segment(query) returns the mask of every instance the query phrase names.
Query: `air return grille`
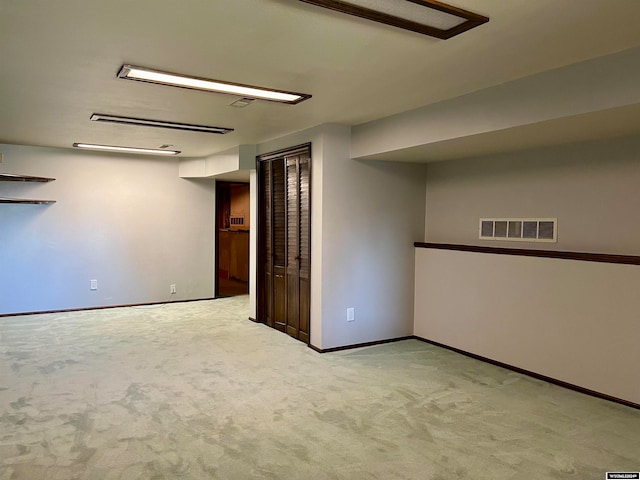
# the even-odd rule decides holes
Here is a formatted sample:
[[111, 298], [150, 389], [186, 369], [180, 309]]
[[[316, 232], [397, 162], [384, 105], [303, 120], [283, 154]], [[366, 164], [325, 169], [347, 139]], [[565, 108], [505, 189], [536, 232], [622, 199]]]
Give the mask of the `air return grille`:
[[235, 226], [244, 226], [244, 216], [231, 216], [230, 219], [230, 225]]
[[479, 222], [479, 238], [485, 240], [519, 241], [534, 242], [549, 242], [553, 243], [557, 242], [557, 218], [481, 218]]

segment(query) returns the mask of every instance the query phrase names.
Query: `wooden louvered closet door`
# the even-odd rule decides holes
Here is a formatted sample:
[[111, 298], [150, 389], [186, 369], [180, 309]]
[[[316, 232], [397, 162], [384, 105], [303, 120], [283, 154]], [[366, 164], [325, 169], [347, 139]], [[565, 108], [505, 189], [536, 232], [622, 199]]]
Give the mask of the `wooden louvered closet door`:
[[260, 194], [258, 294], [258, 310], [259, 320], [304, 342], [309, 343], [310, 297], [310, 150], [308, 145], [291, 151], [259, 157], [258, 164]]

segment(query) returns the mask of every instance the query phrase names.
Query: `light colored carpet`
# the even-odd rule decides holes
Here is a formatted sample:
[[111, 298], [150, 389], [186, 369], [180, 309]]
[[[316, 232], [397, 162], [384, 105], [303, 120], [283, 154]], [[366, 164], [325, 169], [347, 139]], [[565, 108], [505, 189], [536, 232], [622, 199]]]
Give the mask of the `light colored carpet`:
[[100, 479], [493, 479], [603, 479], [607, 471], [640, 469], [640, 412], [545, 383], [413, 340], [337, 353], [321, 355], [281, 333], [248, 321], [248, 296], [147, 308], [123, 308], [71, 313], [0, 318], [0, 479], [49, 480]]

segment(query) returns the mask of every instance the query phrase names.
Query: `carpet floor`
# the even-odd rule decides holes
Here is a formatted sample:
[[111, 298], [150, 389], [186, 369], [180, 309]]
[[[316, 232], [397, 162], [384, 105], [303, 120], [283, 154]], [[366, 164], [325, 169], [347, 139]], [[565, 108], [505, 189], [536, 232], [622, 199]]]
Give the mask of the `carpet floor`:
[[281, 333], [248, 320], [248, 296], [146, 308], [127, 308], [0, 318], [0, 480], [145, 479], [378, 479], [383, 480], [406, 479], [604, 479], [607, 471], [640, 471], [640, 411], [593, 398], [414, 340], [321, 355]]

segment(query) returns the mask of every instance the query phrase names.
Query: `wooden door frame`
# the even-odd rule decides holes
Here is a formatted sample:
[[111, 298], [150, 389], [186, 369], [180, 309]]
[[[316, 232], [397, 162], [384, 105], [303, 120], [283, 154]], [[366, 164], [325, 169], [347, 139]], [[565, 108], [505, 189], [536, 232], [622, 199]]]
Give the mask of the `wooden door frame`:
[[214, 253], [214, 273], [215, 279], [214, 286], [214, 298], [220, 298], [219, 285], [219, 262], [220, 250], [219, 231], [220, 227], [219, 222], [219, 196], [219, 187], [221, 184], [232, 185], [246, 185], [250, 189], [250, 182], [219, 180], [215, 179], [215, 197], [214, 220], [214, 240], [215, 244]]
[[[257, 245], [256, 252], [256, 276], [255, 280], [256, 290], [256, 321], [260, 323], [267, 323], [265, 312], [264, 286], [265, 270], [266, 262], [265, 258], [266, 254], [264, 245], [264, 224], [262, 199], [264, 194], [262, 184], [263, 166], [266, 162], [291, 155], [308, 154], [309, 158], [309, 235], [309, 280], [311, 289], [311, 260], [312, 242], [311, 235], [312, 227], [311, 223], [312, 199], [312, 143], [306, 143], [256, 156], [256, 201], [257, 205], [256, 238]], [[309, 322], [309, 338], [306, 343], [310, 346], [311, 336], [311, 322]]]

